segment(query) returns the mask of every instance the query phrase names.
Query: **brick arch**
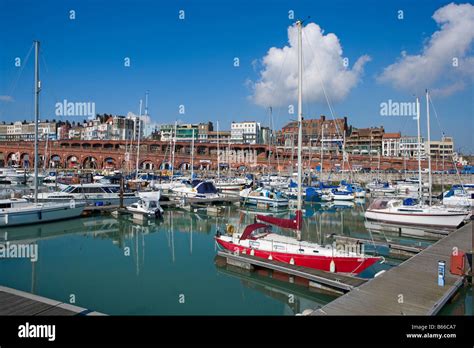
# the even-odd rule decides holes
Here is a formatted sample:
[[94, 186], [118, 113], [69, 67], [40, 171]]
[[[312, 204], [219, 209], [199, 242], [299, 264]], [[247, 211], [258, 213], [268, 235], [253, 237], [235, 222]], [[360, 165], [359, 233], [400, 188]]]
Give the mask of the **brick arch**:
[[119, 162], [117, 159], [112, 156], [105, 156], [102, 162], [101, 167], [102, 168], [108, 168], [117, 169], [117, 166]]
[[191, 169], [191, 165], [190, 161], [183, 161], [179, 163], [176, 168], [180, 170], [189, 170]]
[[99, 169], [99, 162], [97, 158], [95, 156], [87, 155], [88, 156], [84, 156], [81, 161], [82, 167], [82, 168], [87, 169]]
[[140, 168], [144, 170], [151, 170], [155, 169], [155, 162], [151, 159], [142, 159], [139, 164], [139, 168]]

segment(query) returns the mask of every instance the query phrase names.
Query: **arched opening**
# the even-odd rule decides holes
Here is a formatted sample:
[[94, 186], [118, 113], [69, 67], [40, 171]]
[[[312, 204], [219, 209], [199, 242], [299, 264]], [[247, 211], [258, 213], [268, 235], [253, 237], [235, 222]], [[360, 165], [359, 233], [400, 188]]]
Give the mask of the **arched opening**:
[[152, 161], [150, 160], [145, 160], [141, 162], [140, 167], [143, 170], [152, 170], [154, 169], [154, 165]]
[[116, 165], [116, 161], [115, 159], [111, 157], [108, 157], [104, 159], [103, 169], [115, 169]]
[[75, 168], [79, 168], [80, 166], [79, 159], [74, 155], [70, 155], [66, 157], [65, 167], [68, 168], [74, 169]]
[[29, 168], [29, 167], [34, 165], [34, 158], [32, 157], [27, 153], [22, 153], [20, 157], [20, 160], [19, 165], [23, 167], [24, 168]]
[[160, 170], [171, 170], [172, 168], [171, 163], [164, 161], [166, 162], [162, 162], [160, 166]]
[[55, 155], [51, 155], [50, 158], [48, 165], [49, 167], [53, 168], [57, 168], [61, 167], [61, 157], [59, 155], [53, 154]]
[[86, 169], [97, 169], [98, 167], [97, 160], [95, 157], [91, 156], [87, 156], [83, 161], [83, 168]]
[[191, 170], [191, 164], [188, 162], [183, 162], [177, 167], [181, 170]]

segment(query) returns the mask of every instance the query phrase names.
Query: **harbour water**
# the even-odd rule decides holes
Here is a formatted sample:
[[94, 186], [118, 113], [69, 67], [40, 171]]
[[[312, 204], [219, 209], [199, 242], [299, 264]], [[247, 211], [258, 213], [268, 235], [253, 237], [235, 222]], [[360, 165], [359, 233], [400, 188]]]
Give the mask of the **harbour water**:
[[[306, 309], [315, 309], [328, 303], [336, 298], [333, 294], [318, 292], [298, 283], [292, 283], [268, 271], [249, 272], [227, 265], [216, 257], [216, 247], [213, 238], [218, 229], [222, 232], [229, 223], [240, 229], [254, 220], [255, 212], [232, 205], [226, 207], [222, 216], [214, 217], [200, 211], [166, 210], [162, 220], [132, 221], [131, 217], [123, 216], [116, 218], [109, 215], [101, 215], [47, 224], [4, 229], [0, 233], [0, 243], [31, 243], [38, 246], [38, 262], [17, 258], [0, 259], [0, 284], [9, 287], [33, 293], [111, 315], [294, 315]], [[303, 239], [331, 244], [333, 234], [366, 239], [386, 237], [383, 233], [374, 236], [367, 230], [363, 215], [365, 203], [352, 206], [325, 206], [320, 204], [306, 205]], [[387, 259], [385, 264], [373, 266], [359, 275], [369, 278], [381, 270], [394, 266], [401, 261]], [[433, 241], [391, 236], [397, 243], [411, 245], [427, 245]], [[453, 306], [453, 314], [460, 314], [459, 306]], [[465, 301], [468, 291], [460, 295], [460, 301]], [[281, 216], [288, 217], [292, 212], [282, 211]], [[387, 250], [379, 249], [383, 255]]]

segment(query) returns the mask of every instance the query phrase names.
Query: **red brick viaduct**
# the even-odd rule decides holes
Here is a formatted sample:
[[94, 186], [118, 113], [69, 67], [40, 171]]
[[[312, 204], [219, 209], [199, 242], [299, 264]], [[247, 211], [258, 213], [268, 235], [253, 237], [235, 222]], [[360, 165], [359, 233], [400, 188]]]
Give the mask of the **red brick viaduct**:
[[[126, 154], [126, 141], [76, 140], [59, 140], [39, 143], [40, 166], [45, 153], [54, 167], [69, 168], [123, 169], [127, 167]], [[238, 168], [244, 166], [248, 169], [269, 166], [282, 171], [293, 163], [296, 167], [296, 151], [290, 148], [275, 147], [266, 145], [228, 144], [221, 144], [220, 149], [221, 157], [221, 163], [230, 163], [231, 168]], [[172, 147], [169, 142], [146, 140], [140, 143], [140, 169], [168, 169], [171, 161], [170, 151]], [[0, 166], [16, 163], [22, 165], [27, 158], [31, 167], [34, 156], [34, 144], [28, 140], [18, 142], [0, 142]], [[217, 169], [217, 143], [195, 143], [194, 165], [196, 169]], [[177, 142], [175, 148], [174, 164], [176, 169], [190, 169], [191, 155], [191, 142]], [[417, 169], [418, 163], [416, 159], [404, 159], [400, 157], [380, 157], [380, 169], [405, 169], [412, 170]], [[379, 159], [377, 155], [349, 155], [349, 164], [339, 168], [346, 169], [355, 165], [365, 168], [377, 169], [379, 165]], [[324, 169], [335, 168], [336, 164], [342, 165], [342, 153], [325, 153], [324, 158]], [[304, 150], [304, 166], [314, 168], [320, 164], [320, 154]], [[136, 143], [133, 147], [130, 151], [128, 166], [134, 169], [136, 161]], [[452, 168], [452, 163], [441, 164], [433, 160], [433, 170], [439, 170]], [[225, 152], [234, 154], [230, 161], [226, 161]], [[427, 167], [427, 161], [423, 161], [422, 166]]]

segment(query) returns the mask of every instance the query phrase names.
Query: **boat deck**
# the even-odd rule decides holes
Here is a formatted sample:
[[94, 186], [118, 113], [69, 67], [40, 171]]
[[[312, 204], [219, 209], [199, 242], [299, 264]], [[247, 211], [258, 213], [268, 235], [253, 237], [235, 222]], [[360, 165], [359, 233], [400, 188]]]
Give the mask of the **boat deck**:
[[[473, 224], [471, 222], [445, 237], [406, 261], [342, 296], [320, 309], [313, 311], [312, 315], [436, 315], [443, 306], [453, 295], [463, 283], [463, 277], [450, 274], [450, 261], [452, 252], [455, 247], [462, 251], [472, 251]], [[437, 273], [439, 260], [446, 260], [445, 287], [438, 286]]]
[[104, 315], [104, 314], [69, 304], [47, 298], [18, 290], [12, 289], [4, 286], [0, 286], [0, 315], [5, 316], [13, 315], [14, 316], [77, 316], [75, 315], [85, 316]]

